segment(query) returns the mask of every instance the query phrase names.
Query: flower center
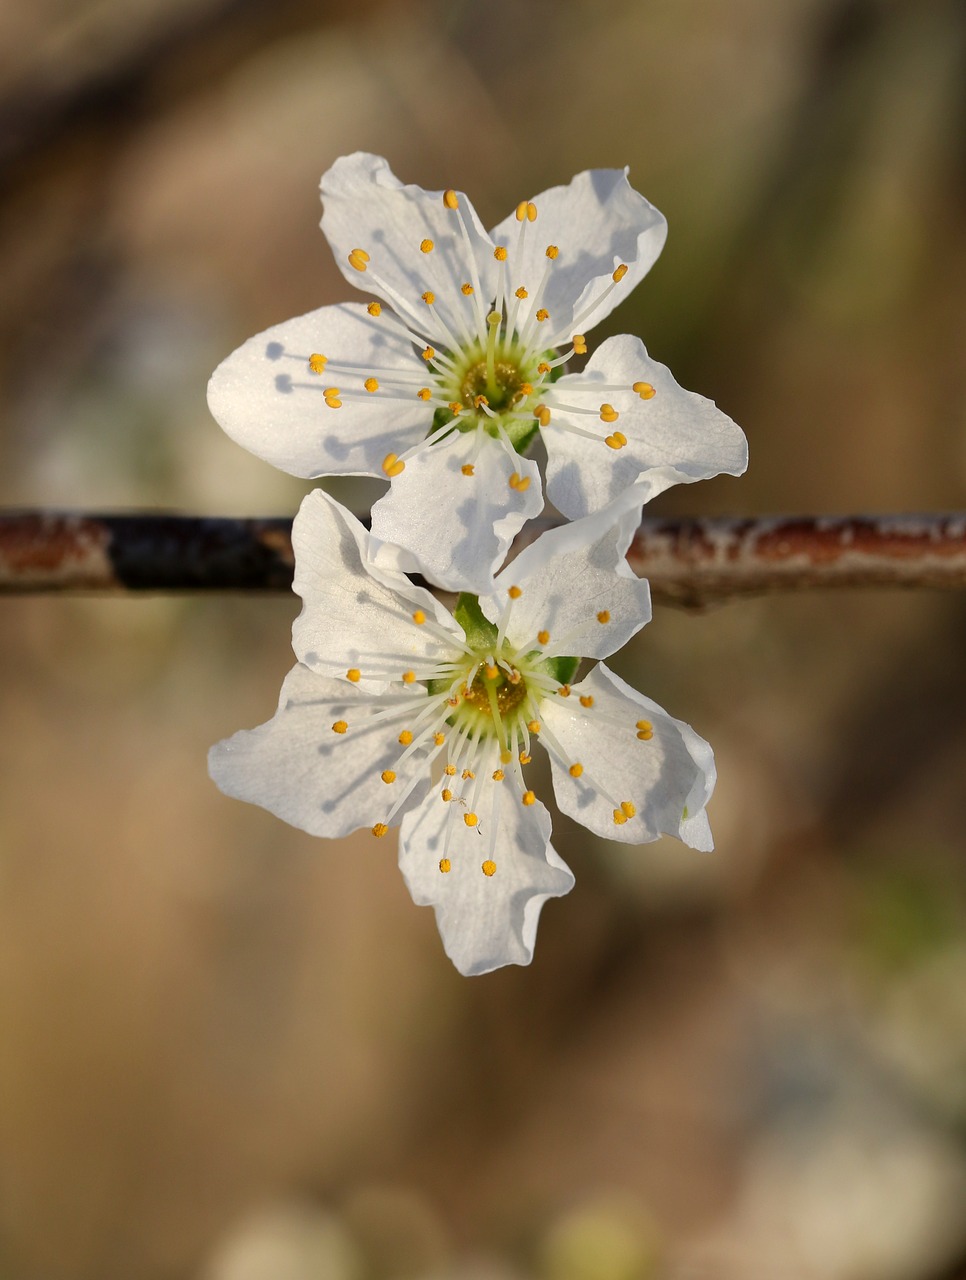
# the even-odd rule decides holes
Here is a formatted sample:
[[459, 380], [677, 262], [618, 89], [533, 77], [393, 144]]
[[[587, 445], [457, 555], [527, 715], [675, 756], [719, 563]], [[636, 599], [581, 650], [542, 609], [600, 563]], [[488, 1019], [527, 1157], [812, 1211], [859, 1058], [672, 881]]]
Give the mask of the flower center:
[[501, 358], [495, 361], [492, 378], [489, 374], [486, 360], [482, 358], [463, 372], [460, 388], [460, 401], [465, 405], [475, 407], [479, 417], [485, 416], [482, 403], [477, 404], [478, 398], [483, 397], [490, 408], [496, 412], [500, 412], [514, 405], [528, 394], [523, 389], [527, 384], [519, 365], [509, 359]]

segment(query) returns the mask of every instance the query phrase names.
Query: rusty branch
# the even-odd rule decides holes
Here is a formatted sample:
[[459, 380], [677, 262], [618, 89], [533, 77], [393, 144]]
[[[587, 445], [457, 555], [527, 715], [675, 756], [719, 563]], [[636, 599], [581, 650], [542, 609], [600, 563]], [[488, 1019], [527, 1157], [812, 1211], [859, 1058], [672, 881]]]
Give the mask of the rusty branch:
[[[836, 587], [924, 587], [951, 589], [966, 587], [966, 513], [887, 516], [644, 519], [628, 555], [635, 570], [650, 579], [655, 600], [691, 606], [762, 593]], [[292, 579], [291, 521], [285, 518], [241, 519], [146, 514], [110, 515], [50, 512], [0, 513], [0, 593], [288, 590]], [[540, 522], [527, 529], [533, 537]]]

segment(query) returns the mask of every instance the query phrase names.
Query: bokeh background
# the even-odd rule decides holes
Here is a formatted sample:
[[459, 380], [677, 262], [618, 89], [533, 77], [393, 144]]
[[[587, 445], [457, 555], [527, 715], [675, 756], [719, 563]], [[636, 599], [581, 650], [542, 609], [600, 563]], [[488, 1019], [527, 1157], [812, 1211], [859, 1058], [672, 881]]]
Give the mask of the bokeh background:
[[[707, 857], [668, 841], [637, 849], [600, 841], [558, 818], [556, 843], [578, 876], [572, 895], [545, 908], [534, 965], [464, 981], [443, 956], [430, 911], [410, 904], [388, 841], [319, 842], [217, 792], [204, 771], [208, 744], [271, 715], [287, 667], [294, 597], [0, 600], [0, 1277], [10, 1280], [954, 1280], [966, 1271], [966, 601], [927, 592], [836, 593], [737, 602], [697, 615], [662, 608], [616, 667], [715, 744], [721, 781], [710, 811], [719, 847]], [[140, 0], [6, 0], [0, 9], [0, 499], [5, 505], [291, 514], [306, 488], [231, 445], [205, 411], [205, 379], [221, 357], [259, 328], [348, 294], [318, 229], [317, 179], [337, 155], [361, 148], [385, 154], [405, 181], [466, 189], [489, 225], [516, 203], [584, 168], [620, 165], [670, 220], [669, 244], [651, 275], [599, 334], [631, 330], [690, 387], [717, 400], [750, 436], [750, 473], [665, 494], [654, 510], [687, 513], [912, 511], [966, 507], [966, 10], [954, 0], [533, 0]]]

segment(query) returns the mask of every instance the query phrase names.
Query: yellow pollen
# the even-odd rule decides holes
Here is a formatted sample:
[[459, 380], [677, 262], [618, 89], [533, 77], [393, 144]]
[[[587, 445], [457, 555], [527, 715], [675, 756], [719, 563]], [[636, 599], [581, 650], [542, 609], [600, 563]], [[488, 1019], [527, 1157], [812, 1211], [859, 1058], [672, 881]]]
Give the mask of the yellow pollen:
[[569, 697], [571, 694], [571, 688], [567, 683], [559, 687], [556, 692], [558, 696], [565, 697]]
[[592, 695], [581, 695], [579, 699], [581, 705], [586, 708], [592, 707], [594, 703], [594, 699]]
[[357, 248], [352, 250], [348, 256], [348, 263], [355, 269], [360, 272], [365, 272], [370, 259], [368, 254], [364, 249]]
[[372, 301], [367, 306], [367, 311], [370, 316], [377, 317], [381, 314], [381, 304], [377, 301]]
[[518, 222], [522, 222], [527, 217], [527, 201], [523, 201], [518, 204], [515, 212], [516, 218]]
[[548, 644], [550, 639], [550, 633], [546, 630], [539, 631], [537, 636], [538, 642], [542, 645]]
[[620, 432], [616, 432], [606, 437], [604, 442], [612, 449], [616, 451], [625, 446], [627, 442], [625, 436]]
[[413, 735], [411, 731], [407, 730], [400, 731], [398, 738], [398, 742], [402, 745], [408, 745], [412, 743], [413, 739]]
[[619, 283], [625, 276], [627, 274], [628, 268], [626, 264], [620, 264], [614, 271], [612, 277], [615, 283]]
[[411, 684], [415, 682], [416, 678], [415, 672], [411, 670], [408, 670], [402, 674], [402, 679], [404, 683]]
[[486, 668], [486, 675], [488, 679], [495, 680], [499, 674], [499, 670], [497, 666], [493, 665], [488, 665]]
[[505, 774], [502, 769], [498, 769], [493, 772], [492, 777], [493, 781], [501, 781], [505, 779]]
[[368, 377], [363, 384], [366, 391], [372, 393], [378, 390], [379, 386], [378, 380], [373, 377]]
[[321, 374], [324, 370], [328, 361], [326, 357], [319, 353], [312, 353], [309, 358], [309, 367], [311, 371], [316, 374]]
[[541, 323], [549, 319], [549, 311], [544, 308], [541, 308], [535, 313], [537, 321]]
[[481, 394], [474, 397], [474, 407], [479, 408], [490, 403], [488, 399], [485, 395]]
[[371, 829], [372, 835], [376, 837], [382, 837], [386, 835], [389, 829], [387, 825], [381, 822], [375, 824]]
[[520, 387], [517, 394], [517, 398], [525, 398], [533, 393], [533, 385], [527, 382], [523, 382]]
[[434, 734], [434, 744], [441, 747], [445, 742], [445, 736], [442, 732], [438, 732]]
[[425, 291], [421, 296], [422, 299], [429, 307], [435, 303], [435, 294], [431, 291]]
[[470, 476], [474, 475], [475, 469], [473, 464], [463, 464], [461, 467], [461, 473], [465, 476]]
[[347, 669], [346, 678], [353, 683], [358, 682], [361, 678], [361, 671], [356, 668]]
[[636, 722], [636, 729], [640, 731], [647, 731], [652, 729], [652, 723], [644, 719], [643, 719]]
[[587, 348], [585, 335], [574, 335], [572, 339], [575, 353], [579, 355], [586, 354]]
[[445, 802], [450, 802], [452, 799], [452, 791], [448, 788], [444, 788], [441, 792], [441, 799]]
[[570, 766], [569, 771], [570, 776], [574, 778], [579, 778], [583, 772], [583, 767], [581, 763], [577, 762]]
[[631, 801], [622, 801], [620, 805], [621, 810], [625, 817], [632, 818], [636, 815], [636, 807]]
[[514, 471], [508, 479], [508, 484], [510, 488], [521, 493], [526, 491], [530, 485], [530, 477], [525, 477]]
[[526, 765], [531, 763], [532, 757], [527, 753], [522, 750], [519, 754], [519, 761], [522, 765]]
[[456, 191], [452, 189], [446, 189], [443, 194], [443, 202], [445, 207], [451, 210], [457, 210], [459, 203]]
[[559, 253], [559, 248], [555, 245], [552, 244], [547, 246], [545, 253], [547, 258], [551, 260], [555, 260]]
[[610, 614], [608, 610], [601, 610], [596, 615], [597, 619], [600, 624], [607, 624], [610, 620]]
[[430, 239], [427, 238], [422, 240], [419, 247], [422, 253], [428, 253], [432, 251], [434, 247], [434, 242]]
[[431, 346], [427, 346], [421, 353], [422, 358], [426, 361], [430, 360], [436, 355], [435, 350]]
[[531, 223], [535, 221], [537, 217], [537, 206], [532, 202], [528, 202], [526, 208], [526, 214], [527, 218]]
[[627, 817], [618, 809], [613, 809], [613, 820], [616, 825], [624, 825], [627, 821]]
[[492, 860], [488, 859], [481, 864], [481, 869], [486, 877], [491, 877], [495, 874], [496, 868], [496, 864]]
[[528, 723], [527, 727], [530, 733], [535, 734], [540, 733], [541, 725], [538, 720], [532, 720]]
[[461, 776], [463, 780], [470, 780], [475, 779], [475, 774], [472, 770], [464, 769]]
[[417, 393], [417, 398], [426, 401], [430, 400], [432, 395], [430, 388], [423, 387]]
[[382, 469], [387, 476], [391, 478], [401, 474], [405, 467], [405, 463], [394, 453], [388, 453], [382, 463]]
[[540, 362], [537, 367], [537, 372], [543, 376], [551, 372], [551, 366], [545, 362]]
[[459, 416], [463, 411], [464, 406], [459, 401], [449, 402], [448, 408], [455, 416]]
[[388, 785], [393, 783], [396, 779], [396, 775], [394, 771], [390, 770], [386, 770], [382, 772], [381, 777], [383, 782]]
[[541, 427], [545, 427], [549, 424], [551, 417], [551, 411], [547, 406], [541, 404], [536, 407], [534, 411], [534, 415]]
[[441, 858], [439, 862], [439, 871], [444, 874], [449, 872], [451, 869], [451, 861], [447, 858]]
[[639, 730], [636, 735], [639, 740], [646, 741], [653, 739], [653, 729], [649, 727], [646, 729]]
[[522, 802], [525, 806], [530, 806], [534, 804], [536, 799], [535, 793], [531, 790], [528, 790], [523, 793]]
[[614, 423], [619, 417], [619, 413], [610, 403], [603, 403], [600, 407], [600, 411], [599, 415], [601, 420], [606, 423]]
[[654, 387], [648, 382], [639, 381], [632, 384], [632, 390], [636, 392], [644, 401], [654, 397], [656, 393]]
[[346, 720], [338, 720], [332, 726], [333, 733], [342, 734], [346, 734], [348, 727]]
[[519, 599], [522, 595], [522, 589], [516, 585], [511, 585], [508, 589], [507, 595], [512, 599]]
[[464, 823], [469, 827], [476, 826], [478, 821], [478, 815], [472, 812], [468, 812], [463, 815]]
[[338, 396], [336, 388], [331, 391], [326, 392], [324, 398], [328, 408], [337, 409], [342, 407], [342, 401]]
[[515, 291], [515, 297], [521, 300], [525, 299], [529, 296], [527, 290], [522, 286]]
[[423, 625], [426, 621], [426, 615], [424, 611], [418, 608], [412, 615], [412, 619], [416, 625]]
[[509, 763], [512, 759], [512, 752], [508, 750], [503, 750], [500, 754], [500, 759], [503, 764]]
[[496, 260], [502, 262], [507, 260], [507, 249], [503, 246], [497, 246], [494, 250], [494, 257]]
[[461, 285], [461, 291], [464, 296], [469, 296], [473, 294], [474, 290], [473, 286], [468, 282]]

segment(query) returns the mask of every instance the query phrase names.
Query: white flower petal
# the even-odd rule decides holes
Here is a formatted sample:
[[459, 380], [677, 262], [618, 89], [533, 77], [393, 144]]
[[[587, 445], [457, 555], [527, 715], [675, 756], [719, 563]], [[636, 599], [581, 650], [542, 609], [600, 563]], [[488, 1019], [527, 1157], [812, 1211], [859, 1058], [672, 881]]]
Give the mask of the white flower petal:
[[[450, 657], [463, 634], [451, 616], [429, 591], [412, 584], [404, 575], [371, 564], [368, 534], [359, 521], [322, 490], [316, 490], [305, 497], [292, 527], [296, 566], [293, 588], [305, 603], [293, 626], [293, 648], [300, 661], [320, 673], [343, 678], [350, 668], [359, 671], [358, 688], [377, 692], [412, 669], [419, 676], [441, 656]], [[413, 616], [419, 610], [455, 637], [452, 649]]]
[[[505, 635], [516, 648], [537, 647], [538, 632], [549, 631], [551, 652], [595, 658], [605, 657], [617, 650], [651, 618], [648, 581], [636, 577], [624, 558], [627, 542], [626, 532], [620, 527], [627, 503], [619, 503], [595, 516], [547, 531], [523, 550], [496, 580], [497, 592], [480, 600], [484, 614], [496, 623], [506, 605], [506, 590], [511, 584], [520, 587], [521, 594], [513, 603]], [[634, 504], [631, 528], [640, 522], [640, 503]]]
[[[667, 224], [662, 214], [628, 184], [626, 170], [589, 170], [576, 175], [569, 185], [552, 188], [534, 198], [538, 219], [526, 226], [522, 251], [518, 246], [522, 225], [513, 213], [490, 232], [493, 240], [507, 246], [512, 287], [525, 286], [531, 294], [519, 311], [521, 324], [535, 307], [548, 309], [547, 346], [568, 341], [575, 332], [584, 333], [608, 315], [642, 279], [659, 255], [667, 235]], [[549, 244], [559, 249], [543, 289], [537, 292], [549, 263], [545, 252]], [[623, 278], [611, 289], [613, 272], [621, 264], [628, 266]]]
[[[443, 205], [443, 191], [428, 192], [417, 186], [401, 184], [382, 157], [360, 152], [337, 160], [320, 181], [324, 212], [320, 223], [344, 276], [354, 287], [382, 296], [412, 327], [443, 345], [447, 327], [458, 336], [467, 324], [477, 332], [476, 302], [459, 291], [463, 283], [474, 283], [474, 261], [479, 291], [487, 301], [494, 295], [496, 275], [493, 246], [466, 196], [458, 197], [469, 244], [463, 238], [457, 213]], [[359, 271], [349, 264], [349, 256], [357, 248], [370, 255], [366, 271]], [[426, 290], [435, 293], [435, 313], [443, 322], [442, 327], [421, 298]], [[421, 244], [431, 241], [432, 249], [423, 253]]]
[[[424, 436], [432, 424], [432, 410], [415, 397], [419, 384], [410, 383], [413, 394], [393, 399], [387, 386], [394, 373], [425, 374], [425, 366], [405, 333], [384, 315], [374, 319], [360, 303], [325, 307], [280, 324], [248, 340], [217, 367], [208, 384], [208, 401], [212, 414], [231, 438], [264, 460], [293, 475], [308, 477], [332, 474], [384, 475], [381, 465], [389, 452], [401, 453]], [[373, 395], [363, 391], [365, 377], [384, 372], [382, 389]], [[308, 364], [313, 353], [326, 356], [331, 366], [320, 375], [313, 373]], [[325, 390], [333, 386], [344, 392], [340, 409], [326, 404]], [[350, 373], [336, 367], [349, 365]]]
[[[571, 520], [603, 507], [633, 485], [643, 503], [676, 483], [688, 483], [721, 474], [741, 475], [747, 465], [747, 442], [741, 429], [709, 400], [680, 387], [666, 367], [650, 358], [639, 338], [625, 334], [608, 339], [595, 352], [582, 373], [563, 376], [553, 387], [550, 423], [541, 430], [548, 454], [547, 497]], [[602, 403], [610, 404], [620, 415], [616, 422], [604, 424], [597, 415]], [[631, 388], [636, 381], [652, 385], [655, 394], [645, 401]], [[626, 446], [613, 450], [604, 440], [618, 429], [626, 438]], [[598, 434], [594, 440], [565, 431], [566, 423]], [[557, 403], [595, 411], [591, 414], [570, 414], [553, 406]], [[595, 389], [595, 383], [626, 386], [626, 391]]]
[[[395, 800], [422, 773], [400, 813], [422, 802], [431, 780], [425, 757], [416, 752], [403, 764], [398, 763], [403, 749], [396, 740], [404, 719], [372, 722], [372, 716], [387, 709], [385, 700], [374, 699], [346, 684], [317, 674], [300, 664], [291, 670], [283, 683], [278, 709], [273, 719], [254, 729], [239, 732], [210, 748], [209, 775], [226, 795], [257, 804], [291, 824], [316, 836], [339, 837], [382, 820]], [[392, 695], [412, 701], [414, 719], [426, 691], [399, 686]], [[386, 785], [381, 776], [384, 770], [396, 770], [396, 781]], [[344, 734], [333, 731], [333, 724], [344, 720], [349, 726]]]
[[[469, 828], [463, 821], [464, 811], [455, 802], [443, 803], [436, 793], [403, 820], [400, 836], [400, 868], [415, 903], [433, 906], [445, 951], [463, 975], [483, 974], [506, 964], [528, 965], [532, 958], [539, 914], [547, 899], [564, 895], [573, 887], [573, 875], [550, 845], [550, 818], [542, 803], [523, 806], [519, 792], [508, 782], [489, 785], [490, 798], [480, 806], [480, 824]], [[491, 859], [496, 871], [487, 876], [481, 867]], [[451, 868], [444, 874], [439, 866], [444, 857]]]
[[[712, 748], [687, 725], [669, 716], [665, 711], [600, 664], [565, 698], [545, 699], [541, 706], [541, 718], [568, 756], [563, 762], [550, 750], [554, 789], [560, 809], [599, 835], [630, 843], [645, 843], [668, 833], [701, 850], [713, 847], [704, 811], [716, 779]], [[628, 801], [636, 811], [621, 824], [615, 822], [613, 810]], [[636, 726], [638, 720], [649, 722], [653, 735], [649, 740], [639, 740]], [[570, 766], [582, 765], [580, 777], [571, 777]], [[594, 698], [591, 707], [583, 707], [580, 698]]]
[[[455, 432], [411, 458], [400, 475], [396, 476], [388, 493], [372, 507], [372, 537], [410, 551], [422, 574], [446, 590], [482, 593], [493, 589], [493, 571], [502, 563], [512, 539], [525, 522], [539, 513], [544, 506], [537, 463], [508, 451], [482, 428], [467, 432]], [[514, 475], [524, 488], [510, 486]], [[472, 474], [464, 474], [463, 467], [472, 467]]]

